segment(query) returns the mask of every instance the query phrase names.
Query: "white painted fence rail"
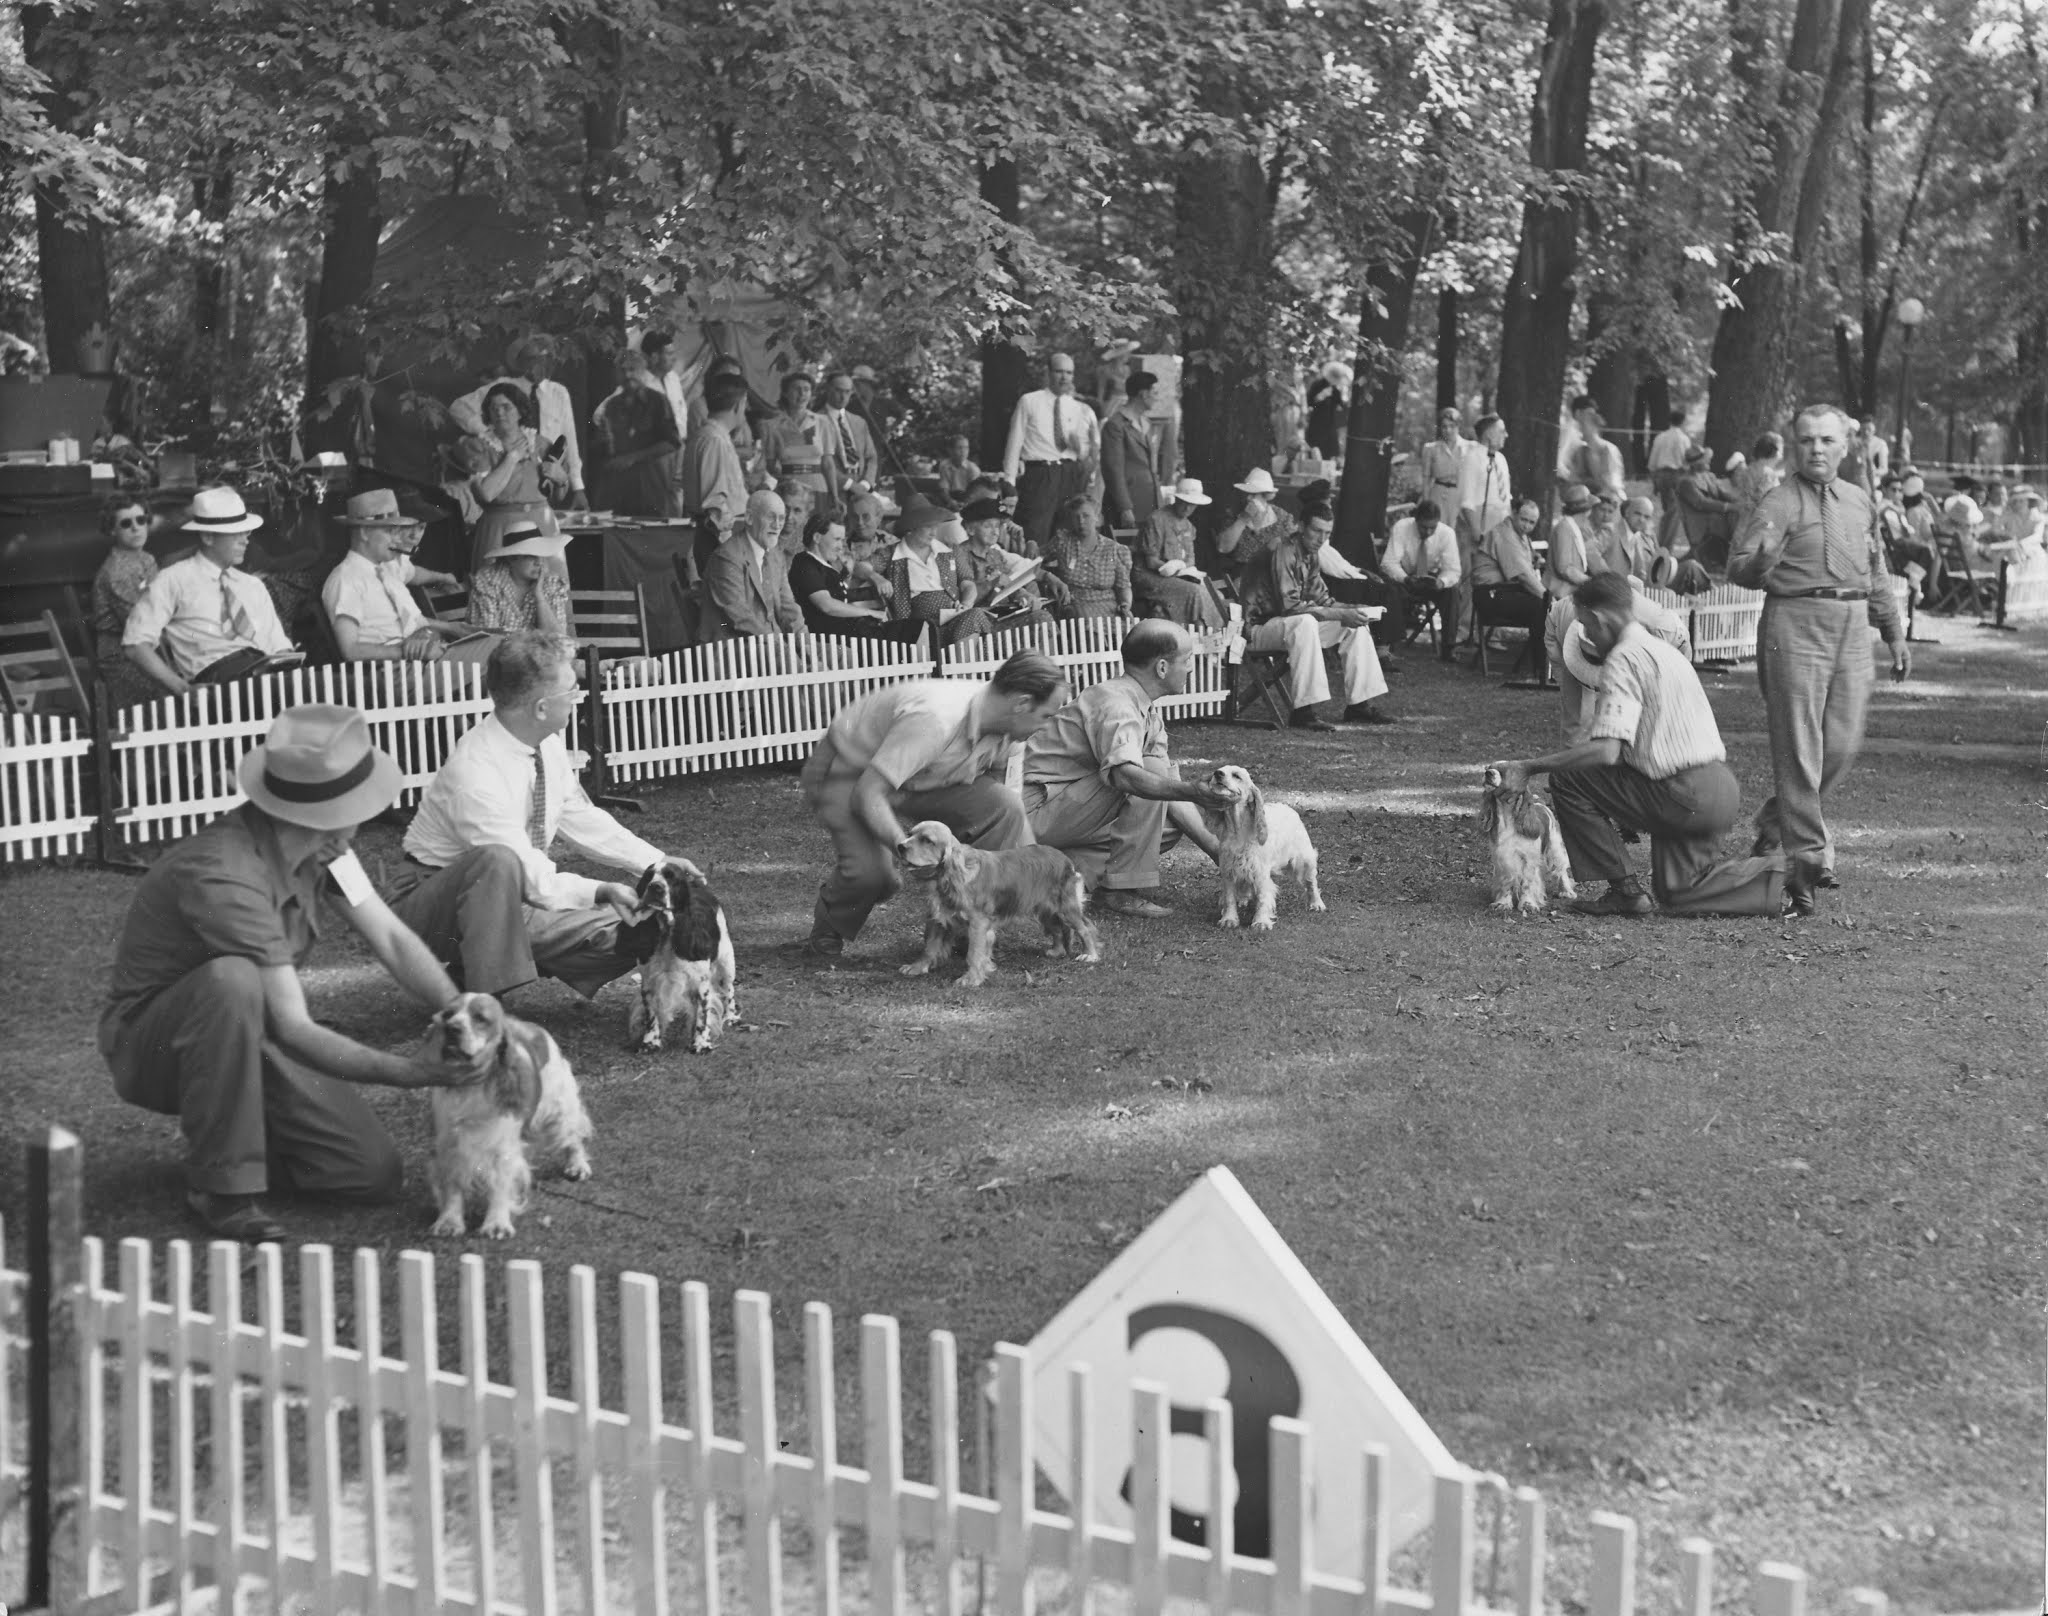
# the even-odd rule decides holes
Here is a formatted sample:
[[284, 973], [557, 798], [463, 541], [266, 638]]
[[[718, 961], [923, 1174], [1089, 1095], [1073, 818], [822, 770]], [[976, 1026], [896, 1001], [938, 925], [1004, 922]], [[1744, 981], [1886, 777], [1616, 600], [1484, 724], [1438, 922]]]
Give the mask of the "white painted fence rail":
[[[901, 1345], [895, 1320], [871, 1314], [859, 1328], [859, 1463], [841, 1449], [834, 1319], [816, 1302], [803, 1310], [802, 1414], [779, 1411], [771, 1299], [756, 1291], [735, 1296], [738, 1429], [719, 1433], [709, 1296], [702, 1283], [679, 1287], [680, 1386], [664, 1370], [663, 1286], [641, 1273], [617, 1280], [616, 1364], [600, 1343], [597, 1277], [586, 1265], [568, 1271], [565, 1344], [550, 1341], [541, 1265], [507, 1262], [502, 1315], [493, 1306], [482, 1256], [461, 1256], [453, 1330], [443, 1328], [434, 1256], [411, 1250], [398, 1257], [398, 1358], [386, 1353], [380, 1256], [360, 1248], [343, 1295], [328, 1246], [298, 1248], [295, 1319], [279, 1247], [211, 1246], [203, 1299], [188, 1243], [121, 1242], [117, 1285], [108, 1285], [100, 1241], [86, 1239], [77, 1320], [82, 1351], [81, 1616], [164, 1604], [180, 1612], [207, 1586], [231, 1589], [211, 1610], [530, 1613], [832, 1612], [851, 1599], [884, 1616], [917, 1607], [962, 1616], [976, 1569], [998, 1616], [1028, 1616], [1041, 1594], [1086, 1612], [1097, 1584], [1128, 1591], [1131, 1610], [1156, 1616], [1169, 1597], [1268, 1616], [1490, 1616], [1473, 1589], [1476, 1477], [1462, 1472], [1437, 1480], [1426, 1590], [1392, 1586], [1383, 1452], [1364, 1450], [1365, 1545], [1359, 1566], [1332, 1571], [1315, 1557], [1310, 1430], [1292, 1419], [1272, 1422], [1272, 1559], [1235, 1554], [1231, 1510], [1211, 1511], [1201, 1544], [1170, 1535], [1169, 1402], [1165, 1386], [1133, 1384], [1132, 1528], [1093, 1522], [1095, 1490], [1085, 1367], [1075, 1366], [1074, 1473], [1052, 1477], [1082, 1521], [1036, 1508], [1030, 1359], [1021, 1347], [994, 1349], [992, 1485], [985, 1495], [963, 1484], [962, 1381], [954, 1337], [934, 1331], [924, 1355], [930, 1476], [905, 1475]], [[15, 1385], [24, 1351], [23, 1276], [0, 1267], [0, 1503], [24, 1473]], [[1587, 1604], [1593, 1616], [1633, 1616], [1636, 1524], [1595, 1514]], [[1548, 1609], [1543, 1501], [1526, 1487], [1513, 1493], [1512, 1612], [1532, 1616]], [[1228, 1405], [1204, 1404], [1205, 1474], [1194, 1491], [1221, 1497], [1233, 1473]], [[1804, 1574], [1766, 1563], [1756, 1571], [1758, 1616], [1798, 1616]], [[1711, 1547], [1686, 1542], [1679, 1616], [1711, 1616]], [[510, 1384], [491, 1378], [497, 1317], [509, 1338]], [[865, 1534], [865, 1564], [842, 1563], [841, 1533]], [[1882, 1596], [1857, 1591], [1864, 1616], [1883, 1616]], [[783, 1547], [785, 1523], [803, 1530], [802, 1552]]]
[[605, 720], [607, 772], [613, 783], [777, 762], [806, 756], [842, 704], [884, 684], [931, 675], [931, 654], [922, 646], [846, 637], [800, 634], [737, 639], [685, 649], [653, 660], [608, 664], [601, 699]]
[[62, 714], [0, 716], [0, 862], [18, 862], [74, 855], [87, 851], [96, 821], [87, 795], [88, 763], [94, 747], [90, 734], [75, 720]]

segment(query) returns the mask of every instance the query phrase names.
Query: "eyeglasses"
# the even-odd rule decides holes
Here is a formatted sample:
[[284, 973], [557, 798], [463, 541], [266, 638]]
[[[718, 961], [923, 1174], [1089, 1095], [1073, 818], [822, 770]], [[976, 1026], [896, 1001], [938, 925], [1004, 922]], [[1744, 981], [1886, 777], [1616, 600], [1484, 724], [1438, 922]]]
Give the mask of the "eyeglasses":
[[146, 528], [149, 524], [148, 517], [117, 517], [114, 525], [118, 528]]

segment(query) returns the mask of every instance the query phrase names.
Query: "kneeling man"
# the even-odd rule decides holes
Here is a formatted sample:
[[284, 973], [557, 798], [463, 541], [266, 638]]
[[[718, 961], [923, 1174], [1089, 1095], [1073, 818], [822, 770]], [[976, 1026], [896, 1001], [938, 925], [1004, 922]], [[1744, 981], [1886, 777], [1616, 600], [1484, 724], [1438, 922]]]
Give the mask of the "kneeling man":
[[1193, 665], [1196, 644], [1187, 630], [1173, 621], [1141, 619], [1122, 640], [1124, 675], [1095, 685], [1054, 715], [1026, 745], [1023, 801], [1036, 841], [1068, 853], [1091, 891], [1104, 888], [1103, 907], [1124, 914], [1154, 919], [1173, 912], [1142, 895], [1159, 886], [1159, 854], [1185, 836], [1215, 860], [1219, 849], [1194, 806], [1228, 807], [1230, 799], [1207, 788], [1182, 784], [1170, 764], [1160, 697], [1184, 691]]
[[308, 705], [287, 709], [239, 766], [247, 801], [167, 851], [140, 881], [121, 932], [97, 1042], [123, 1101], [180, 1119], [186, 1145], [187, 1209], [214, 1236], [249, 1242], [282, 1240], [284, 1232], [257, 1200], [272, 1191], [363, 1203], [395, 1200], [404, 1176], [396, 1145], [355, 1086], [426, 1087], [473, 1082], [481, 1069], [374, 1049], [320, 1025], [309, 1013], [299, 973], [317, 940], [319, 899], [329, 897], [389, 974], [421, 1005], [438, 1012], [453, 1001], [457, 989], [431, 954], [376, 895], [350, 846], [356, 827], [390, 807], [401, 786], [397, 765], [372, 745], [365, 718], [351, 707]]
[[965, 843], [991, 852], [1033, 844], [1021, 800], [1003, 783], [1011, 742], [1028, 739], [1067, 699], [1067, 681], [1059, 665], [1041, 651], [1024, 650], [1009, 658], [987, 683], [961, 679], [926, 679], [885, 686], [842, 706], [802, 771], [805, 804], [832, 837], [836, 865], [820, 887], [807, 949], [835, 957], [859, 934], [873, 908], [898, 890], [895, 851], [915, 822], [942, 821]]
[[581, 697], [573, 646], [555, 636], [523, 631], [497, 645], [485, 666], [485, 684], [495, 708], [458, 742], [430, 783], [404, 840], [406, 861], [395, 874], [393, 907], [471, 991], [500, 995], [544, 976], [556, 977], [587, 998], [652, 954], [655, 927], [641, 918], [634, 885], [596, 880], [558, 869], [548, 854], [556, 840], [600, 865], [638, 876], [667, 856], [590, 802], [573, 770], [562, 736]]
[[1631, 871], [1620, 833], [1624, 829], [1648, 832], [1652, 850], [1652, 885], [1658, 902], [1669, 914], [1777, 916], [1783, 903], [1783, 860], [1750, 857], [1716, 865], [1718, 842], [1739, 816], [1739, 793], [1710, 705], [1692, 667], [1675, 648], [1646, 631], [1634, 616], [1634, 594], [1626, 577], [1602, 572], [1578, 585], [1572, 595], [1579, 631], [1564, 640], [1564, 657], [1594, 702], [1585, 738], [1557, 753], [1494, 764], [1510, 787], [1522, 787], [1535, 772], [1551, 774], [1551, 797], [1576, 880], [1605, 880], [1606, 894], [1574, 903], [1580, 913], [1637, 917], [1652, 912], [1651, 898]]

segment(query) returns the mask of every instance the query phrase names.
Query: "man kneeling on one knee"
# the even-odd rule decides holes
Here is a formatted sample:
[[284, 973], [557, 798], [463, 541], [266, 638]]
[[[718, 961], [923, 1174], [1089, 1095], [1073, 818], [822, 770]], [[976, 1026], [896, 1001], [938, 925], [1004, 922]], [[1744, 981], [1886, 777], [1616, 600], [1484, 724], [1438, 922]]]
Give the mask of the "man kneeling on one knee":
[[357, 1086], [428, 1087], [469, 1083], [482, 1075], [481, 1065], [445, 1063], [438, 1052], [399, 1055], [366, 1046], [312, 1020], [299, 973], [317, 940], [319, 900], [327, 896], [392, 978], [428, 1011], [447, 1007], [457, 990], [436, 959], [377, 896], [350, 845], [357, 826], [389, 808], [401, 789], [398, 766], [372, 745], [364, 715], [346, 706], [304, 705], [284, 711], [239, 767], [247, 801], [167, 851], [140, 881], [121, 932], [97, 1041], [123, 1101], [180, 1119], [186, 1142], [187, 1209], [214, 1236], [250, 1242], [281, 1240], [285, 1233], [256, 1198], [279, 1192], [364, 1204], [396, 1199], [404, 1176], [398, 1149]]
[[1628, 578], [1603, 572], [1578, 585], [1572, 595], [1578, 624], [1562, 645], [1565, 661], [1591, 699], [1591, 714], [1575, 743], [1556, 753], [1493, 764], [1511, 789], [1525, 786], [1531, 774], [1550, 773], [1552, 799], [1575, 880], [1605, 880], [1607, 893], [1572, 905], [1583, 914], [1633, 916], [1651, 913], [1651, 899], [1631, 870], [1620, 832], [1646, 831], [1652, 843], [1652, 884], [1657, 901], [1670, 914], [1777, 916], [1783, 904], [1783, 861], [1756, 857], [1716, 863], [1719, 840], [1738, 819], [1739, 793], [1710, 704], [1689, 661], [1637, 622]]
[[1345, 720], [1380, 725], [1397, 721], [1376, 704], [1388, 687], [1369, 632], [1370, 616], [1362, 609], [1335, 604], [1317, 562], [1323, 541], [1318, 525], [1308, 524], [1253, 564], [1245, 581], [1245, 608], [1251, 627], [1244, 643], [1255, 652], [1283, 651], [1287, 654], [1293, 728], [1332, 729], [1314, 710], [1331, 696], [1322, 653], [1325, 648], [1340, 649], [1345, 691]]
[[834, 867], [820, 887], [807, 950], [836, 957], [858, 936], [873, 909], [898, 891], [895, 851], [916, 822], [943, 821], [961, 841], [990, 852], [1031, 845], [1033, 837], [1017, 794], [1003, 783], [1012, 742], [1028, 739], [1067, 700], [1068, 684], [1061, 667], [1042, 652], [1026, 649], [1007, 659], [988, 682], [960, 679], [918, 679], [876, 689], [842, 707], [802, 771], [805, 804], [826, 829], [834, 847]]
[[1203, 787], [1182, 784], [1170, 764], [1160, 697], [1184, 692], [1193, 664], [1196, 643], [1185, 628], [1164, 620], [1140, 620], [1122, 643], [1124, 675], [1095, 685], [1053, 716], [1026, 745], [1023, 800], [1035, 839], [1070, 855], [1090, 890], [1105, 888], [1104, 908], [1150, 919], [1172, 912], [1143, 895], [1159, 886], [1159, 854], [1185, 836], [1215, 861], [1219, 846], [1201, 819], [1196, 806], [1228, 807], [1232, 799]]
[[667, 856], [592, 803], [578, 781], [561, 735], [581, 698], [574, 648], [554, 636], [528, 631], [510, 636], [490, 654], [484, 680], [495, 709], [462, 737], [430, 783], [404, 840], [406, 862], [394, 875], [393, 909], [473, 991], [501, 994], [545, 976], [557, 977], [586, 998], [646, 960], [657, 941], [652, 917], [642, 917], [634, 885], [596, 880], [559, 869], [548, 854], [557, 839], [595, 863], [637, 876]]

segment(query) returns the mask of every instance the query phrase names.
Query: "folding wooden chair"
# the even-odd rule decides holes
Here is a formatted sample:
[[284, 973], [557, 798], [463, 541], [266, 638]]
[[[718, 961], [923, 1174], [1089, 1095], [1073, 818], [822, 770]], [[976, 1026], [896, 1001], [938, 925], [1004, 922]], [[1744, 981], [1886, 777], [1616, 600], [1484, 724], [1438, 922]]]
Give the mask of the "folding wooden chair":
[[[1477, 645], [1478, 655], [1477, 665], [1482, 677], [1491, 677], [1487, 659], [1493, 635], [1499, 632], [1511, 632], [1524, 626], [1487, 616], [1476, 590], [1472, 604], [1472, 632]], [[1535, 652], [1542, 642], [1542, 628], [1526, 630], [1526, 640], [1521, 651], [1508, 670], [1508, 679], [1513, 682], [1515, 674], [1527, 663], [1534, 672]], [[1530, 680], [1530, 687], [1539, 688]]]
[[416, 584], [410, 587], [415, 600], [429, 617], [442, 622], [467, 623], [469, 611], [469, 591], [461, 585], [451, 587], [446, 585], [430, 586]]
[[571, 590], [571, 619], [579, 646], [600, 651], [604, 660], [648, 655], [649, 632], [646, 602], [643, 588], [638, 585], [626, 590]]
[[46, 609], [37, 620], [0, 624], [0, 695], [4, 695], [8, 712], [25, 715], [32, 712], [64, 713], [89, 722], [92, 711], [89, 697], [53, 612]]
[[1272, 728], [1286, 728], [1293, 712], [1287, 697], [1286, 675], [1288, 662], [1286, 652], [1252, 651], [1245, 642], [1246, 615], [1234, 584], [1230, 580], [1211, 576], [1204, 582], [1226, 625], [1225, 665], [1230, 671], [1222, 716], [1225, 722], [1256, 722], [1247, 715], [1248, 709], [1262, 702], [1273, 718]]
[[1943, 564], [1944, 584], [1941, 596], [1931, 607], [1938, 611], [1974, 611], [1981, 616], [1993, 614], [1996, 606], [1996, 578], [1976, 574], [1972, 569], [1968, 548], [1960, 532], [1943, 522], [1935, 527], [1934, 534], [1937, 550]]

